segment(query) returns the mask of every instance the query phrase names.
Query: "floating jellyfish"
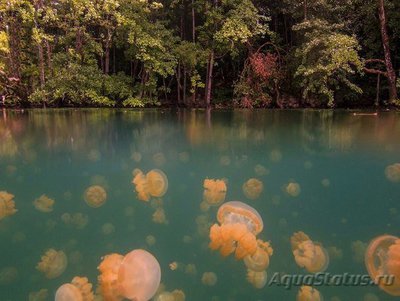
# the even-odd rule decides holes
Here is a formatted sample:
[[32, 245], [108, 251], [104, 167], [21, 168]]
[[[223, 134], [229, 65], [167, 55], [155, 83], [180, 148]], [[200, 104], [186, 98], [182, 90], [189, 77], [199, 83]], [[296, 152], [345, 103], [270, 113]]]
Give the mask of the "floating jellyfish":
[[183, 291], [179, 290], [175, 290], [172, 292], [164, 291], [157, 295], [155, 299], [153, 300], [158, 301], [185, 301], [185, 295]]
[[358, 240], [351, 243], [351, 248], [353, 252], [353, 259], [354, 261], [359, 263], [364, 261], [365, 252], [367, 248], [368, 244], [364, 242]]
[[256, 272], [260, 272], [268, 268], [269, 264], [269, 259], [271, 255], [272, 257], [273, 251], [273, 250], [269, 243], [261, 240], [257, 240], [257, 249], [255, 253], [251, 255], [248, 255], [244, 257], [244, 262], [246, 266], [248, 269]]
[[88, 217], [88, 216], [83, 214], [83, 213], [78, 212], [71, 215], [70, 213], [65, 213], [61, 215], [61, 220], [67, 225], [73, 226], [74, 228], [79, 229], [84, 229], [88, 223], [89, 222]]
[[135, 208], [131, 206], [127, 206], [124, 210], [124, 215], [128, 217], [130, 217], [134, 216]]
[[269, 158], [272, 162], [279, 163], [277, 162], [281, 161], [282, 157], [282, 153], [277, 149], [275, 149], [270, 152]]
[[135, 189], [137, 193], [138, 199], [144, 201], [148, 201], [152, 197], [162, 197], [166, 192], [168, 188], [168, 180], [165, 174], [160, 170], [156, 169], [150, 170], [145, 176], [142, 171], [136, 168], [133, 172], [134, 177], [132, 181], [135, 186]]
[[86, 189], [84, 196], [85, 201], [89, 206], [93, 208], [97, 208], [101, 206], [105, 203], [107, 198], [107, 194], [105, 190], [102, 186], [97, 185], [93, 185]]
[[243, 184], [242, 188], [243, 192], [248, 199], [254, 200], [258, 198], [263, 190], [263, 183], [259, 180], [255, 178], [251, 178]]
[[203, 185], [204, 189], [203, 196], [203, 201], [207, 202], [209, 205], [213, 206], [217, 206], [224, 202], [227, 190], [226, 183], [224, 180], [215, 179], [205, 179]]
[[53, 206], [55, 202], [54, 200], [43, 194], [39, 198], [34, 200], [33, 203], [34, 207], [38, 210], [42, 212], [47, 213], [53, 211]]
[[189, 162], [190, 158], [190, 156], [188, 152], [182, 152], [178, 154], [178, 157], [181, 162], [185, 163]]
[[136, 162], [140, 162], [142, 158], [142, 156], [140, 152], [133, 152], [131, 156], [131, 159]]
[[363, 301], [378, 301], [380, 300], [376, 295], [371, 293], [368, 293], [364, 295]]
[[46, 252], [41, 258], [41, 260], [36, 267], [38, 270], [45, 274], [45, 277], [49, 279], [57, 278], [59, 276], [64, 272], [67, 266], [67, 258], [64, 252], [62, 251], [57, 251], [53, 249], [50, 249], [46, 251]]
[[260, 271], [256, 271], [249, 269], [248, 268], [247, 275], [247, 281], [252, 284], [255, 288], [261, 289], [262, 288], [266, 285], [267, 281], [267, 272], [264, 270]]
[[12, 242], [15, 243], [20, 243], [25, 241], [26, 240], [26, 236], [25, 233], [24, 233], [20, 231], [16, 232], [15, 232], [12, 238]]
[[237, 259], [241, 259], [248, 255], [253, 255], [257, 250], [258, 244], [255, 236], [263, 230], [263, 222], [261, 217], [255, 209], [239, 201], [232, 201], [224, 204], [220, 207], [217, 213], [217, 220], [222, 225], [214, 224], [210, 229], [209, 236], [211, 241], [209, 247], [213, 250], [220, 250], [221, 256], [227, 256], [234, 252]]
[[330, 258], [341, 259], [343, 258], [343, 253], [342, 249], [339, 248], [335, 246], [330, 246], [332, 247], [328, 247], [327, 250]]
[[95, 162], [99, 161], [101, 159], [101, 155], [100, 151], [96, 149], [91, 149], [93, 150], [90, 150], [87, 156], [90, 161]]
[[115, 232], [115, 226], [111, 223], [106, 223], [102, 225], [102, 233], [105, 235], [109, 235]]
[[152, 220], [154, 223], [163, 224], [167, 224], [169, 223], [166, 217], [165, 212], [163, 208], [157, 208], [153, 214], [152, 216]]
[[385, 168], [385, 175], [388, 180], [392, 182], [400, 182], [400, 163], [397, 163], [390, 165]]
[[169, 265], [170, 270], [173, 271], [177, 270], [179, 266], [179, 263], [175, 261], [173, 263], [172, 261]]
[[194, 275], [198, 274], [197, 273], [197, 269], [195, 265], [195, 264], [190, 263], [192, 264], [187, 264], [185, 267], [185, 274]]
[[254, 171], [257, 176], [262, 176], [267, 175], [269, 174], [269, 170], [264, 167], [263, 165], [259, 164], [258, 164], [254, 167]]
[[16, 281], [18, 277], [18, 272], [17, 268], [13, 267], [6, 267], [0, 270], [0, 285], [7, 285], [12, 283]]
[[382, 290], [391, 295], [396, 296], [400, 296], [400, 238], [390, 235], [382, 235], [372, 240], [368, 246], [365, 255], [365, 262], [369, 275]]
[[328, 188], [330, 185], [330, 180], [326, 178], [325, 178], [321, 180], [321, 185], [326, 188]]
[[295, 182], [291, 182], [287, 184], [285, 188], [286, 193], [293, 197], [297, 197], [301, 192], [301, 189], [299, 184]]
[[209, 211], [210, 207], [211, 207], [209, 203], [208, 202], [203, 200], [200, 204], [200, 209], [202, 212], [206, 212]]
[[182, 239], [183, 242], [187, 244], [191, 243], [193, 240], [193, 238], [189, 235], [184, 235]]
[[292, 250], [296, 262], [300, 267], [305, 268], [308, 272], [313, 273], [322, 272], [326, 270], [329, 264], [329, 257], [328, 253], [321, 244], [313, 242], [304, 232], [295, 232], [291, 238], [291, 242]]
[[145, 240], [148, 246], [152, 246], [156, 243], [156, 239], [153, 235], [150, 235], [146, 236]]
[[17, 211], [17, 209], [15, 209], [14, 195], [11, 194], [5, 191], [0, 191], [0, 220], [8, 216], [10, 216], [16, 213]]
[[71, 282], [72, 283], [67, 283], [60, 286], [57, 290], [55, 294], [55, 301], [94, 301], [94, 295], [92, 289], [92, 284], [87, 281], [89, 280], [85, 277], [74, 277]]
[[46, 301], [48, 297], [48, 290], [46, 289], [40, 289], [39, 291], [35, 292], [30, 292], [28, 298], [29, 301]]
[[105, 301], [119, 301], [125, 299], [139, 301], [148, 301], [154, 296], [160, 284], [161, 276], [161, 271], [160, 266], [157, 260], [153, 255], [146, 251], [141, 249], [136, 249], [124, 256], [117, 254], [106, 255], [98, 268], [100, 272], [98, 279], [101, 293]]
[[201, 280], [204, 285], [209, 286], [214, 286], [217, 282], [218, 279], [216, 274], [213, 272], [205, 272], [204, 274], [203, 272], [202, 278]]
[[323, 297], [318, 290], [310, 286], [301, 286], [298, 292], [296, 299], [298, 301], [323, 301]]
[[229, 166], [231, 164], [231, 160], [229, 156], [225, 155], [223, 155], [222, 157], [221, 155], [219, 162], [221, 166]]

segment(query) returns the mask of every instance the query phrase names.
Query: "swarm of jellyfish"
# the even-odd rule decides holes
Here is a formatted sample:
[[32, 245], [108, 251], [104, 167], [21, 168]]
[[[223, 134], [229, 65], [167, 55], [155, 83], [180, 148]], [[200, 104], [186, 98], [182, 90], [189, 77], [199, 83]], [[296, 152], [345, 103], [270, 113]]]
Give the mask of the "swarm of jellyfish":
[[15, 209], [14, 195], [11, 194], [5, 191], [0, 191], [0, 220], [8, 216], [10, 216], [16, 213], [17, 211], [17, 209]]
[[154, 169], [145, 174], [139, 169], [135, 169], [133, 172], [133, 178], [132, 183], [135, 187], [138, 199], [144, 201], [149, 201], [151, 197], [162, 197], [166, 192], [168, 188], [168, 180], [166, 175], [162, 171], [158, 169]]
[[329, 257], [328, 253], [325, 249], [320, 243], [314, 242], [310, 239], [308, 235], [301, 231], [293, 234], [290, 240], [291, 241], [292, 251], [296, 262], [299, 267], [305, 268], [308, 272], [313, 273], [322, 272], [326, 270], [329, 264]]
[[98, 279], [100, 291], [104, 301], [119, 301], [125, 299], [137, 301], [148, 301], [154, 296], [160, 284], [161, 276], [161, 271], [160, 266], [156, 258], [150, 253], [141, 249], [137, 249], [130, 252], [124, 256], [116, 253], [106, 255], [103, 259], [98, 268], [100, 272]]
[[394, 296], [400, 296], [400, 238], [390, 235], [384, 235], [377, 237], [370, 242], [365, 253], [365, 264], [372, 280], [383, 290], [387, 293]]

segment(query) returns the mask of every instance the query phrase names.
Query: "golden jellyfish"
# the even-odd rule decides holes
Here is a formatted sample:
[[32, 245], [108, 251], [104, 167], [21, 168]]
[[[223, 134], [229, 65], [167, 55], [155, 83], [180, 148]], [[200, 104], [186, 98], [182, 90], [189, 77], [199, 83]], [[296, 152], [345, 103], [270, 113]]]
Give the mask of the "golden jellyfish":
[[155, 169], [150, 171], [145, 175], [140, 169], [135, 169], [133, 172], [134, 177], [132, 182], [135, 186], [135, 191], [136, 189], [138, 199], [144, 201], [149, 201], [151, 197], [162, 197], [166, 192], [168, 188], [168, 181], [167, 177], [161, 170]]
[[18, 277], [18, 272], [17, 268], [13, 267], [6, 267], [0, 270], [0, 285], [7, 285], [12, 283], [16, 281]]
[[251, 178], [243, 184], [242, 188], [243, 192], [246, 197], [247, 198], [253, 200], [257, 199], [259, 197], [263, 190], [263, 183], [259, 180], [255, 178]]
[[150, 253], [141, 249], [136, 249], [124, 256], [115, 253], [105, 256], [98, 268], [100, 272], [98, 279], [101, 293], [105, 301], [120, 301], [124, 299], [139, 301], [148, 301], [154, 296], [160, 284], [161, 276], [161, 271], [160, 266], [156, 258]]
[[208, 202], [203, 200], [200, 204], [200, 209], [202, 212], [206, 212], [209, 211], [210, 207], [211, 207], [209, 203]]
[[142, 158], [142, 156], [140, 152], [133, 152], [131, 156], [131, 159], [136, 162], [140, 162]]
[[369, 274], [372, 280], [383, 290], [387, 293], [394, 296], [400, 296], [400, 238], [390, 235], [382, 235], [372, 240], [368, 246], [365, 255], [365, 263]]
[[30, 292], [28, 298], [29, 301], [46, 301], [48, 297], [48, 290], [46, 289], [41, 289], [38, 291], [34, 292]]
[[85, 228], [89, 221], [88, 220], [88, 216], [83, 214], [83, 213], [78, 212], [78, 213], [71, 214], [69, 213], [65, 213], [61, 215], [61, 220], [67, 225], [69, 225], [75, 228], [80, 230]]
[[229, 166], [231, 164], [231, 160], [229, 156], [225, 155], [223, 155], [222, 157], [221, 155], [219, 162], [221, 166]]
[[321, 180], [321, 185], [326, 188], [328, 188], [330, 185], [330, 180], [326, 178], [325, 178]]
[[255, 209], [244, 203], [237, 201], [232, 201], [224, 204], [220, 207], [217, 213], [217, 220], [222, 225], [214, 224], [210, 229], [209, 236], [211, 241], [209, 247], [213, 250], [219, 250], [222, 256], [227, 256], [234, 252], [237, 259], [241, 259], [248, 255], [254, 254], [257, 250], [258, 244], [255, 236], [263, 230], [263, 222], [261, 217]]
[[280, 160], [281, 162], [282, 157], [282, 153], [277, 149], [275, 149], [271, 151], [269, 155], [269, 159], [273, 162], [278, 163]]
[[397, 163], [390, 165], [385, 168], [385, 175], [388, 180], [392, 182], [400, 182], [400, 163]]
[[111, 223], [106, 223], [102, 225], [102, 233], [105, 235], [110, 235], [115, 232], [115, 226]]
[[368, 244], [364, 242], [358, 240], [351, 243], [351, 247], [353, 254], [353, 260], [356, 262], [360, 263], [364, 261], [364, 257]]
[[246, 266], [248, 269], [256, 272], [260, 272], [268, 268], [269, 264], [269, 259], [271, 255], [272, 257], [273, 251], [273, 250], [269, 243], [261, 240], [257, 240], [257, 248], [254, 254], [248, 255], [244, 257], [244, 262]]
[[147, 235], [149, 236], [146, 236], [145, 240], [147, 245], [149, 246], [153, 246], [156, 242], [156, 238], [152, 235]]
[[57, 278], [59, 276], [64, 272], [67, 266], [67, 257], [63, 251], [57, 251], [53, 249], [50, 249], [46, 251], [46, 252], [41, 258], [41, 260], [35, 268], [43, 273], [44, 273], [45, 277], [49, 279]]
[[286, 193], [293, 197], [297, 197], [301, 192], [301, 189], [299, 184], [295, 182], [291, 182], [287, 184], [285, 188]]
[[343, 257], [343, 253], [342, 249], [339, 248], [335, 246], [330, 246], [332, 247], [328, 247], [327, 250], [330, 258], [338, 259], [342, 259]]
[[92, 289], [92, 284], [87, 281], [89, 280], [85, 277], [74, 277], [70, 283], [66, 283], [60, 286], [57, 290], [55, 294], [55, 301], [94, 301], [94, 295]]
[[197, 269], [195, 265], [196, 264], [191, 263], [186, 265], [184, 270], [185, 274], [192, 275], [196, 275], [197, 273]]
[[254, 167], [254, 171], [257, 176], [262, 176], [267, 175], [269, 174], [269, 170], [264, 167], [263, 165], [259, 164], [258, 164]]
[[155, 299], [153, 300], [158, 301], [185, 301], [185, 295], [183, 291], [179, 290], [175, 290], [171, 292], [165, 291], [164, 291], [157, 295]]
[[224, 180], [215, 179], [205, 179], [203, 183], [204, 190], [203, 195], [203, 201], [207, 202], [210, 205], [215, 206], [219, 205], [223, 202], [224, 202], [227, 190], [226, 183]]
[[310, 286], [301, 286], [298, 292], [296, 299], [298, 301], [323, 301], [323, 297], [318, 290]]
[[101, 206], [105, 203], [107, 198], [107, 194], [105, 190], [102, 186], [97, 185], [93, 185], [86, 189], [84, 195], [84, 199], [87, 204], [91, 207], [93, 208], [97, 208]]
[[53, 211], [53, 206], [55, 202], [54, 200], [43, 194], [39, 198], [34, 200], [33, 203], [34, 207], [38, 210], [42, 212], [47, 213]]
[[185, 163], [189, 162], [190, 158], [190, 156], [188, 152], [182, 152], [178, 154], [178, 157], [181, 162]]
[[163, 208], [157, 208], [153, 214], [152, 216], [152, 220], [154, 223], [163, 224], [167, 224], [169, 223], [166, 217], [165, 212]]
[[179, 263], [175, 261], [173, 263], [172, 261], [169, 265], [170, 270], [173, 271], [177, 270], [179, 266]]
[[214, 286], [217, 282], [218, 279], [216, 274], [213, 272], [204, 272], [201, 280], [204, 285], [209, 286]]
[[8, 216], [10, 216], [16, 213], [17, 211], [17, 209], [15, 209], [14, 195], [11, 194], [5, 191], [0, 191], [0, 220]]
[[249, 269], [248, 269], [246, 278], [248, 282], [252, 284], [255, 288], [260, 289], [264, 287], [266, 285], [267, 281], [267, 272], [264, 270], [260, 271], [256, 271]]
[[304, 232], [295, 232], [291, 238], [291, 242], [292, 250], [296, 262], [299, 267], [305, 268], [308, 272], [313, 273], [322, 272], [326, 270], [329, 264], [329, 257], [328, 253], [322, 245], [318, 243], [313, 242]]

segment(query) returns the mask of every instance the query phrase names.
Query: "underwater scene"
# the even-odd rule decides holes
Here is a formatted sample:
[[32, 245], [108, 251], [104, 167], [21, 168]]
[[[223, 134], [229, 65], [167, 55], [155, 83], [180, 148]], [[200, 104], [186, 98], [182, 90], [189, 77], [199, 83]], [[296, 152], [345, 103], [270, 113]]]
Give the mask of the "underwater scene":
[[307, 300], [356, 301], [397, 300], [400, 295], [400, 150], [400, 112], [361, 113], [350, 111], [312, 110], [253, 110], [212, 111], [202, 110], [47, 109], [43, 110], [2, 110], [0, 117], [0, 301], [82, 300], [229, 301]]

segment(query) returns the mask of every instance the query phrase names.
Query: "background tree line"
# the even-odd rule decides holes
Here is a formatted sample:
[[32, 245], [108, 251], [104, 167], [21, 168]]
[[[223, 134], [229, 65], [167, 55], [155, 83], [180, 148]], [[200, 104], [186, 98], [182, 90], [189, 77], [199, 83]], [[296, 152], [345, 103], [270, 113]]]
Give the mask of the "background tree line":
[[0, 0], [0, 100], [2, 105], [39, 106], [140, 106], [161, 104], [191, 107], [207, 106], [272, 107], [338, 107], [384, 105], [400, 105], [397, 94], [400, 60], [400, 2], [395, 0], [165, 0], [159, 2], [148, 0]]

